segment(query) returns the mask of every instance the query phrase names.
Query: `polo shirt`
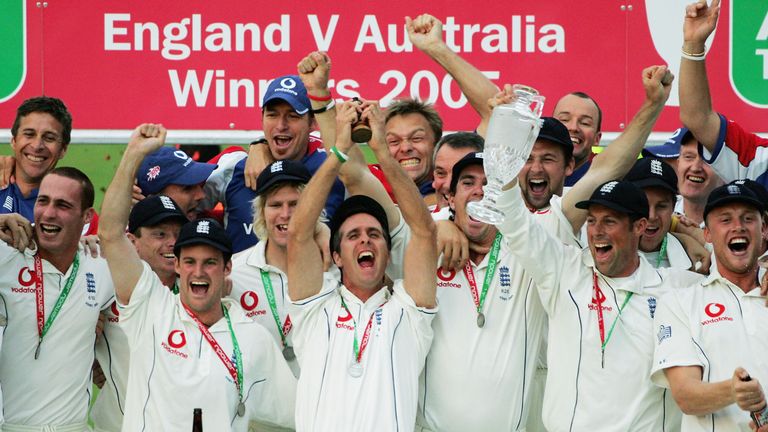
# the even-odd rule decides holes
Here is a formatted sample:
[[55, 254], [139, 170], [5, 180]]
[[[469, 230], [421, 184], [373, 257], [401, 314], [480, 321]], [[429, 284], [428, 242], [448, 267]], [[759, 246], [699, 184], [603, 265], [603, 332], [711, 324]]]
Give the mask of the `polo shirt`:
[[[206, 430], [219, 431], [245, 431], [252, 420], [276, 426], [293, 427], [295, 380], [277, 346], [264, 328], [247, 316], [237, 303], [225, 298], [221, 303], [228, 309], [234, 331], [242, 354], [243, 368], [243, 401], [246, 408], [245, 417], [237, 416], [238, 394], [236, 386], [227, 369], [181, 304], [180, 298], [165, 287], [146, 262], [144, 268], [128, 305], [118, 304], [122, 327], [127, 335], [131, 358], [123, 425], [123, 431], [167, 431], [191, 429], [194, 408], [201, 408], [203, 412], [203, 425]], [[226, 319], [222, 318], [208, 329], [226, 354], [233, 358], [233, 345]]]
[[[678, 366], [698, 366], [702, 368], [702, 382], [712, 383], [731, 379], [736, 368], [743, 367], [753, 377], [759, 380], [765, 389], [768, 382], [768, 334], [765, 330], [765, 324], [768, 320], [768, 309], [765, 305], [766, 298], [760, 294], [758, 285], [747, 294], [720, 274], [714, 265], [710, 275], [697, 284], [672, 291], [663, 298], [655, 318], [655, 337], [656, 347], [651, 378], [654, 383], [665, 388], [670, 388], [663, 369]], [[737, 404], [732, 404], [711, 414], [699, 416], [683, 415], [682, 432], [715, 431], [721, 432], [749, 430], [749, 413], [740, 409]]]
[[[256, 244], [258, 240], [253, 231], [253, 224], [252, 201], [256, 198], [255, 191], [245, 186], [244, 172], [247, 159], [247, 153], [238, 151], [222, 155], [217, 162], [218, 167], [212, 173], [206, 181], [205, 188], [206, 198], [204, 202], [204, 207], [211, 208], [218, 202], [223, 203], [225, 208], [224, 221], [225, 228], [233, 244], [233, 252], [239, 252]], [[306, 155], [302, 157], [300, 161], [312, 175], [319, 169], [327, 156], [320, 139], [310, 136]], [[336, 178], [325, 204], [325, 217], [330, 219], [344, 199], [345, 189], [340, 180]]]
[[[546, 330], [546, 315], [531, 277], [518, 263], [506, 244], [502, 241], [495, 271], [482, 309], [486, 319], [483, 328], [477, 327], [477, 312], [465, 271], [437, 271], [437, 293], [441, 311], [433, 322], [434, 338], [420, 382], [419, 409], [417, 423], [426, 430], [438, 431], [499, 430], [526, 430], [526, 420], [531, 403], [531, 388]], [[567, 243], [575, 243], [570, 224], [561, 213], [560, 197], [553, 197], [551, 207], [533, 212], [536, 221]], [[471, 263], [479, 294], [488, 270], [490, 253], [478, 264]]]
[[[432, 340], [431, 322], [437, 310], [418, 307], [404, 289], [402, 280], [395, 281], [393, 291], [383, 287], [364, 303], [343, 286], [334, 274], [325, 272], [323, 286], [319, 293], [306, 299], [292, 302], [289, 309], [294, 323], [293, 339], [301, 371], [296, 398], [296, 426], [299, 431], [406, 431], [414, 429], [418, 392], [418, 379]], [[371, 322], [368, 342], [361, 359], [361, 376], [354, 377], [349, 373], [354, 358], [353, 347], [354, 331], [361, 342], [368, 322]], [[342, 308], [342, 296], [349, 310]]]
[[38, 194], [39, 189], [33, 189], [30, 193], [28, 197], [24, 197], [22, 193], [16, 184], [10, 184], [5, 188], [0, 191], [0, 214], [19, 213], [25, 218], [30, 221], [34, 221], [34, 207]]
[[[113, 300], [114, 290], [106, 261], [100, 258], [93, 258], [81, 248], [77, 251], [80, 264], [75, 280], [59, 314], [43, 339], [38, 359], [34, 358], [39, 339], [36, 321], [36, 301], [34, 275], [34, 251], [28, 250], [22, 253], [0, 242], [0, 266], [5, 270], [0, 273], [0, 309], [7, 318], [4, 339], [5, 348], [0, 353], [0, 380], [3, 392], [5, 421], [9, 424], [33, 426], [60, 426], [85, 423], [91, 396], [91, 372], [94, 356], [95, 330], [99, 314]], [[44, 315], [47, 320], [72, 270], [71, 266], [64, 274], [43, 258], [42, 267], [44, 278]]]
[[[660, 296], [670, 289], [691, 284], [702, 276], [684, 270], [674, 269], [655, 269], [641, 256], [639, 267], [627, 278], [612, 278], [601, 274], [594, 266], [589, 249], [579, 250], [555, 238], [536, 222], [524, 206], [517, 187], [502, 193], [498, 203], [499, 209], [507, 215], [500, 228], [512, 252], [536, 283], [543, 306], [549, 317], [548, 351], [547, 356], [549, 369], [544, 398], [543, 423], [550, 432], [590, 430], [605, 428], [624, 431], [649, 431], [674, 430], [679, 424], [679, 411], [668, 393], [652, 384], [647, 377], [651, 369], [655, 339], [653, 319]], [[616, 323], [603, 353], [598, 318], [599, 307], [604, 318], [604, 335]], [[592, 276], [596, 274], [602, 296], [597, 299]]]
[[130, 359], [130, 353], [127, 336], [120, 325], [120, 316], [116, 301], [112, 301], [107, 309], [102, 312], [105, 318], [102, 335], [97, 339], [95, 353], [97, 359], [105, 377], [105, 382], [99, 392], [91, 410], [90, 416], [97, 432], [105, 431], [114, 432], [120, 432], [125, 408], [126, 391]]
[[668, 233], [666, 234], [667, 244], [666, 253], [659, 262], [660, 251], [648, 252], [638, 251], [652, 266], [657, 268], [662, 267], [672, 267], [684, 269], [686, 270], [691, 268], [692, 264], [682, 244], [674, 235]]
[[699, 151], [706, 162], [710, 164], [720, 177], [727, 183], [734, 180], [748, 178], [756, 181], [768, 188], [768, 139], [746, 131], [736, 122], [728, 119], [720, 113], [720, 129], [714, 151], [710, 153], [699, 143]]

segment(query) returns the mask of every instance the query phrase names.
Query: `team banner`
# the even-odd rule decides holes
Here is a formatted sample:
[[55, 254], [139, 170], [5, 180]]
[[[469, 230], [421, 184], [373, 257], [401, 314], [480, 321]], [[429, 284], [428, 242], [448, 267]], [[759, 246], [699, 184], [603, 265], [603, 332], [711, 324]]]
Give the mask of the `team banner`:
[[[379, 99], [385, 104], [397, 98], [412, 96], [435, 103], [445, 121], [445, 130], [472, 130], [478, 119], [450, 75], [409, 42], [404, 18], [430, 12], [444, 23], [443, 36], [449, 47], [486, 74], [498, 85], [520, 83], [535, 87], [548, 98], [544, 112], [549, 114], [558, 98], [571, 91], [583, 91], [596, 98], [604, 113], [603, 130], [620, 132], [644, 100], [640, 71], [648, 65], [667, 64], [675, 71], [679, 68], [683, 12], [687, 0], [597, 1], [577, 5], [567, 0], [531, 2], [487, 2], [375, 0], [307, 3], [302, 1], [167, 0], [159, 3], [135, 0], [59, 0], [37, 1], [3, 0], [0, 4], [0, 56], [4, 66], [0, 72], [0, 118], [9, 127], [16, 107], [26, 98], [41, 94], [59, 97], [72, 109], [76, 129], [129, 129], [144, 121], [161, 122], [174, 130], [260, 130], [260, 100], [270, 79], [296, 71], [296, 65], [305, 54], [315, 50], [327, 51], [332, 59], [332, 91], [337, 98]], [[710, 44], [707, 61], [715, 108], [743, 124], [748, 130], [767, 132], [768, 98], [768, 4], [763, 0], [726, 0], [723, 5], [718, 29]], [[679, 127], [676, 88], [655, 130], [668, 132]]]

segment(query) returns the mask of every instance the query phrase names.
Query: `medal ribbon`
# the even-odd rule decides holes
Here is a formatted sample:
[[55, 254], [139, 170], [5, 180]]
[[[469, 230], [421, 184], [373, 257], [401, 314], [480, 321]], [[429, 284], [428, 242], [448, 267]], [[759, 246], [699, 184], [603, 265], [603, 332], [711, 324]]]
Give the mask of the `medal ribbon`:
[[227, 369], [230, 375], [234, 381], [237, 388], [240, 404], [243, 400], [243, 375], [242, 356], [237, 339], [233, 330], [228, 312], [224, 305], [221, 305], [224, 316], [226, 320], [231, 337], [235, 360], [235, 365], [233, 363], [210, 332], [209, 330], [183, 302], [182, 305], [187, 313], [197, 325], [200, 331], [206, 340]]
[[42, 268], [42, 261], [39, 254], [34, 256], [35, 278], [36, 312], [38, 333], [39, 337], [38, 345], [35, 356], [36, 359], [39, 353], [39, 349], [42, 343], [44, 337], [52, 326], [70, 292], [72, 286], [76, 278], [79, 267], [79, 255], [75, 254], [71, 272], [47, 320], [44, 319], [45, 310], [44, 305], [44, 276]]
[[274, 320], [279, 332], [283, 346], [284, 347], [288, 346], [286, 338], [292, 327], [290, 316], [286, 316], [285, 322], [281, 326], [273, 289], [269, 273], [263, 270], [260, 270], [263, 284], [267, 298]]
[[604, 363], [604, 352], [610, 340], [616, 324], [622, 313], [625, 307], [634, 294], [633, 292], [629, 292], [618, 310], [618, 314], [614, 319], [606, 337], [605, 333], [604, 320], [603, 316], [602, 305], [605, 298], [599, 286], [597, 273], [593, 271], [593, 283], [594, 297], [596, 304], [599, 330], [601, 341], [601, 351], [603, 358], [603, 365]]
[[[358, 346], [357, 331], [357, 326], [356, 321], [353, 316], [354, 331], [353, 348], [354, 357], [357, 363], [360, 363], [363, 353], [367, 346], [370, 336], [370, 332], [372, 325], [372, 320], [375, 314], [375, 312], [387, 303], [388, 299], [387, 299], [376, 308], [370, 316], [361, 341]], [[342, 296], [340, 294], [342, 306], [351, 317], [352, 315]]]
[[174, 295], [178, 295], [179, 294], [179, 290], [178, 281], [175, 281], [173, 286], [171, 289], [171, 290]]
[[661, 264], [663, 260], [666, 255], [667, 247], [667, 243], [668, 239], [667, 235], [665, 235], [661, 244], [659, 254], [657, 257], [656, 268], [658, 268]]
[[478, 314], [481, 314], [487, 292], [492, 282], [497, 264], [497, 260], [501, 245], [502, 236], [501, 233], [497, 233], [489, 253], [489, 257], [487, 270], [484, 279], [482, 290], [479, 296], [476, 281], [470, 260], [468, 260], [463, 271], [467, 279], [475, 306]]

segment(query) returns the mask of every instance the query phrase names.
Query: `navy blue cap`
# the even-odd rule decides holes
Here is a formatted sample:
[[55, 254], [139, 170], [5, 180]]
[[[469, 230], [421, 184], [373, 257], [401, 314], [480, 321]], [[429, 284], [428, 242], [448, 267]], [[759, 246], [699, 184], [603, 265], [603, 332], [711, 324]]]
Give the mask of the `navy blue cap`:
[[376, 219], [380, 223], [388, 248], [391, 249], [391, 240], [388, 221], [386, 212], [382, 206], [374, 199], [365, 195], [355, 195], [345, 199], [335, 212], [329, 223], [330, 233], [330, 247], [332, 252], [334, 252], [333, 239], [346, 219], [356, 214], [363, 213], [369, 214]]
[[478, 165], [483, 166], [484, 158], [484, 152], [472, 152], [467, 154], [455, 164], [452, 169], [452, 174], [450, 188], [450, 192], [455, 192], [456, 187], [461, 173], [467, 166], [474, 165]]
[[128, 231], [135, 234], [138, 229], [142, 227], [150, 227], [155, 226], [167, 220], [176, 220], [183, 224], [189, 221], [186, 215], [170, 197], [163, 195], [156, 195], [144, 199], [135, 204], [130, 213], [128, 225]]
[[642, 151], [643, 156], [652, 156], [663, 159], [673, 159], [679, 157], [682, 143], [687, 137], [692, 136], [691, 132], [686, 127], [681, 127], [674, 132], [662, 145], [652, 146], [645, 147]]
[[573, 143], [567, 128], [561, 121], [553, 117], [541, 117], [542, 125], [536, 140], [545, 140], [560, 145], [564, 148], [566, 159], [570, 159], [573, 154]]
[[637, 216], [647, 218], [649, 213], [649, 206], [646, 195], [643, 191], [629, 181], [609, 181], [596, 188], [589, 200], [577, 202], [576, 207], [582, 209], [587, 209], [592, 205], [599, 205], [633, 216]]
[[289, 182], [307, 184], [311, 178], [311, 174], [305, 166], [299, 162], [291, 160], [281, 160], [272, 163], [266, 167], [259, 175], [257, 179], [257, 188], [255, 192], [256, 196], [262, 195], [273, 186], [279, 183]]
[[714, 209], [728, 204], [737, 202], [752, 205], [761, 212], [765, 212], [765, 205], [751, 189], [742, 182], [733, 182], [714, 189], [708, 197], [703, 214], [705, 221], [709, 212]]
[[174, 184], [186, 186], [196, 185], [205, 182], [213, 171], [217, 168], [217, 165], [197, 162], [190, 158], [185, 152], [169, 147], [163, 147], [146, 157], [140, 166], [137, 173], [137, 182], [144, 195], [156, 194], [162, 191], [166, 186]]
[[201, 244], [213, 247], [221, 251], [226, 255], [232, 255], [232, 244], [231, 240], [224, 229], [216, 220], [207, 218], [189, 222], [183, 225], [176, 242], [174, 246], [174, 254], [177, 258], [180, 256], [181, 248], [188, 246]]
[[274, 79], [268, 86], [262, 101], [262, 107], [266, 107], [267, 103], [277, 100], [281, 100], [287, 102], [298, 114], [303, 115], [308, 113], [311, 107], [305, 86], [297, 75], [286, 75]]
[[623, 179], [631, 182], [639, 188], [654, 187], [660, 187], [674, 194], [678, 194], [678, 179], [674, 170], [671, 166], [659, 159], [655, 158], [643, 158], [637, 160], [633, 166]]

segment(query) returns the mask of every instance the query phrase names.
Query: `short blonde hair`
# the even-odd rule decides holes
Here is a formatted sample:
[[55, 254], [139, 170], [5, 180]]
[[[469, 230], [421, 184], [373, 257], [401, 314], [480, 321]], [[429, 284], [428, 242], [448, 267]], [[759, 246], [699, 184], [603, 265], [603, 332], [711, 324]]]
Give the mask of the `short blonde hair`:
[[288, 182], [282, 182], [274, 185], [268, 189], [263, 193], [252, 200], [253, 226], [253, 233], [261, 240], [266, 240], [268, 236], [264, 214], [264, 210], [266, 203], [266, 199], [284, 186], [293, 186], [298, 192], [301, 195], [306, 186], [306, 183]]

